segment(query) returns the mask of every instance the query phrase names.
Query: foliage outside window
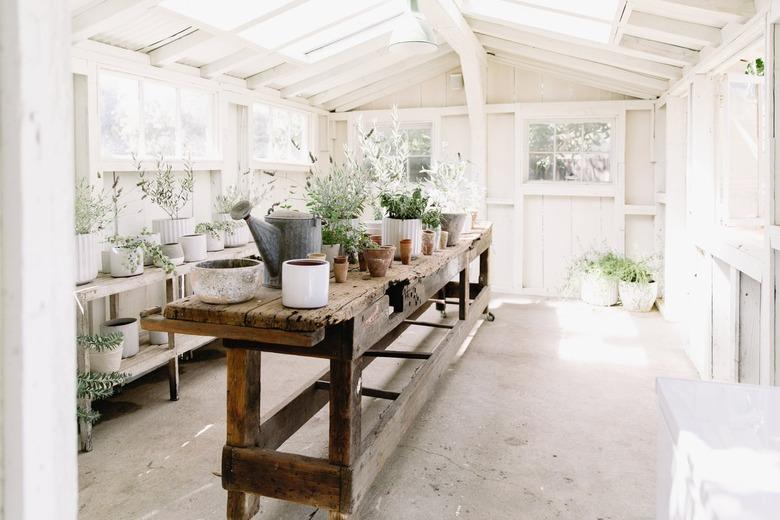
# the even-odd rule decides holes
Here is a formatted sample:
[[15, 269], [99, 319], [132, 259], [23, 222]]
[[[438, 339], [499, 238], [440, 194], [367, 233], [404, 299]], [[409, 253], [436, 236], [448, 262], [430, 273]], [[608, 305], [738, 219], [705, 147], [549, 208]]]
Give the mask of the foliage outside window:
[[592, 121], [588, 122], [540, 122], [530, 123], [528, 129], [528, 181], [551, 181], [605, 183], [612, 181], [610, 169], [612, 146], [612, 123], [604, 121]]
[[214, 111], [213, 94], [206, 91], [178, 87], [174, 85], [132, 76], [101, 71], [98, 81], [101, 155], [107, 158], [127, 157], [134, 153], [142, 157], [162, 155], [177, 158], [188, 156], [195, 158], [206, 158], [215, 156], [214, 135]]
[[256, 160], [261, 161], [285, 163], [304, 164], [308, 163], [309, 116], [304, 112], [282, 107], [273, 106], [255, 102], [252, 107], [251, 141], [252, 147], [252, 157]]
[[[408, 155], [406, 164], [408, 180], [414, 183], [424, 182], [429, 176], [424, 172], [431, 168], [432, 145], [431, 147], [432, 123], [401, 123], [400, 130], [405, 136], [408, 143]], [[377, 125], [376, 130], [379, 138], [388, 138], [394, 129], [389, 125]]]

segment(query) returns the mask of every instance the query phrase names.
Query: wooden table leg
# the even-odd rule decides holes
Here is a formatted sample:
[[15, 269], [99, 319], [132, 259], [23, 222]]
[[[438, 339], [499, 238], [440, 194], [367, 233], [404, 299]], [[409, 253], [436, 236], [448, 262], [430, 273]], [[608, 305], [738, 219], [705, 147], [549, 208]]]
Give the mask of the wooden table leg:
[[[227, 445], [238, 447], [251, 447], [259, 445], [260, 429], [261, 351], [231, 348], [227, 352]], [[228, 520], [250, 520], [259, 510], [259, 496], [235, 491], [228, 491], [226, 515]]]
[[469, 264], [467, 263], [463, 270], [459, 274], [459, 286], [458, 290], [459, 306], [459, 320], [466, 320], [468, 317], [470, 301], [470, 287]]
[[[362, 438], [361, 425], [361, 401], [362, 375], [360, 360], [330, 360], [330, 389], [329, 458], [331, 463], [343, 466], [351, 466], [359, 457]], [[349, 496], [342, 496], [340, 511], [329, 511], [329, 520], [348, 520], [351, 516], [351, 501]]]
[[175, 333], [168, 333], [169, 348], [173, 350], [173, 356], [168, 363], [168, 370], [170, 401], [178, 401], [179, 397], [179, 368], [178, 355], [176, 351], [175, 340]]

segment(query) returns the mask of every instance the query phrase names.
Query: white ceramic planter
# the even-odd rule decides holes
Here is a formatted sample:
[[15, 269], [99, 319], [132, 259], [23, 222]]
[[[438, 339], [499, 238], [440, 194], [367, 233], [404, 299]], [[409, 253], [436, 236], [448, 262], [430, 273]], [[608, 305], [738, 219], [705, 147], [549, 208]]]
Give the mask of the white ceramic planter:
[[330, 270], [328, 262], [323, 260], [301, 259], [284, 261], [282, 268], [282, 302], [285, 307], [304, 309], [318, 308], [327, 305]]
[[168, 343], [168, 333], [166, 332], [153, 331], [149, 331], [149, 343], [153, 345], [162, 345]]
[[420, 219], [413, 219], [403, 220], [399, 219], [385, 218], [382, 223], [382, 245], [394, 245], [396, 249], [395, 259], [400, 259], [400, 241], [403, 239], [412, 239], [412, 258], [419, 256], [421, 252], [422, 236], [422, 224]]
[[143, 255], [143, 251], [140, 247], [135, 249], [116, 247], [112, 247], [110, 254], [110, 273], [112, 277], [127, 277], [142, 274], [144, 270]]
[[184, 262], [193, 262], [206, 260], [207, 256], [207, 239], [205, 234], [191, 234], [189, 235], [184, 235], [179, 238], [179, 242], [184, 251]]
[[[166, 256], [171, 262], [174, 266], [180, 265], [184, 263], [184, 252], [180, 243], [176, 243], [161, 245], [161, 250], [162, 254]], [[162, 267], [162, 264], [157, 262], [154, 264], [158, 267]]]
[[194, 218], [181, 218], [177, 219], [156, 219], [152, 221], [152, 225], [153, 231], [160, 234], [161, 243], [166, 244], [178, 242], [180, 237], [184, 235], [188, 235], [194, 233], [195, 222]]
[[619, 281], [619, 295], [621, 303], [626, 310], [634, 312], [649, 312], [652, 308], [657, 298], [658, 292], [658, 286], [656, 282], [653, 282], [645, 284]]
[[91, 233], [89, 234], [79, 234], [75, 235], [76, 264], [76, 285], [80, 285], [91, 282], [97, 277], [101, 262], [100, 237], [100, 233]]
[[229, 213], [216, 214], [215, 222], [226, 222], [231, 221], [235, 223], [235, 226], [233, 230], [225, 233], [225, 238], [224, 243], [225, 247], [240, 247], [246, 245], [251, 240], [251, 235], [245, 221], [244, 220], [238, 221], [233, 220]]
[[123, 352], [124, 340], [118, 347], [113, 350], [103, 352], [89, 351], [90, 372], [96, 372], [107, 373], [120, 371], [120, 369]]
[[263, 269], [262, 263], [256, 260], [248, 259], [225, 259], [202, 262], [193, 267], [190, 276], [193, 291], [203, 302], [217, 304], [239, 303], [252, 299], [262, 285]]
[[382, 231], [382, 220], [373, 220], [364, 222], [366, 233], [370, 235], [381, 235]]
[[326, 245], [323, 244], [320, 251], [326, 255], [326, 261], [328, 261], [331, 269], [333, 269], [334, 261], [334, 257], [339, 256], [340, 248], [340, 244]]
[[121, 318], [110, 320], [103, 323], [100, 328], [102, 334], [108, 334], [114, 332], [120, 332], [124, 338], [122, 353], [121, 357], [126, 358], [131, 357], [137, 354], [139, 350], [139, 329], [138, 320], [134, 318]]
[[[151, 233], [144, 235], [138, 235], [138, 238], [145, 241], [150, 244], [155, 245], [162, 245], [160, 233]], [[153, 260], [145, 255], [144, 256], [144, 265], [149, 266], [153, 264]]]
[[616, 279], [610, 278], [605, 276], [599, 272], [590, 272], [583, 275], [581, 282], [581, 297], [583, 301], [592, 305], [601, 306], [610, 306], [616, 304], [618, 299], [618, 284]]
[[442, 213], [441, 229], [448, 232], [447, 246], [452, 246], [457, 244], [461, 235], [467, 227], [469, 223], [468, 215], [465, 213]]
[[220, 229], [217, 233], [218, 237], [214, 238], [211, 233], [206, 233], [207, 247], [207, 251], [211, 252], [224, 250], [225, 246], [225, 231]]

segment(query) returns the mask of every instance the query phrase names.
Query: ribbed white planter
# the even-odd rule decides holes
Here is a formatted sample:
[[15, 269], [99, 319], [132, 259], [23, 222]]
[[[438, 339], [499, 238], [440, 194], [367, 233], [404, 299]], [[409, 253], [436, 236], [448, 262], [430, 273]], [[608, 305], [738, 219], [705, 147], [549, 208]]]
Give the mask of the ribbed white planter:
[[592, 305], [601, 306], [610, 306], [616, 304], [618, 299], [618, 283], [616, 279], [605, 276], [599, 272], [590, 272], [584, 274], [581, 281], [581, 297], [583, 301]]
[[251, 235], [245, 221], [237, 221], [233, 220], [229, 213], [216, 214], [215, 221], [220, 222], [226, 222], [231, 221], [235, 223], [235, 226], [233, 230], [229, 232], [225, 232], [225, 239], [224, 243], [225, 247], [240, 247], [246, 245], [251, 239]]
[[143, 255], [143, 251], [140, 247], [134, 250], [129, 248], [113, 247], [110, 252], [110, 273], [112, 277], [127, 277], [142, 274], [144, 270]]
[[91, 233], [89, 234], [79, 234], [75, 235], [76, 262], [76, 284], [81, 285], [93, 281], [97, 276], [101, 266], [100, 233]]
[[412, 239], [412, 258], [419, 256], [421, 252], [422, 230], [422, 224], [420, 219], [413, 219], [403, 220], [399, 219], [385, 218], [382, 222], [382, 245], [392, 245], [396, 247], [396, 259], [400, 259], [400, 241], [403, 239]]
[[207, 256], [207, 239], [205, 234], [190, 234], [188, 235], [184, 235], [179, 238], [179, 242], [184, 251], [184, 258], [185, 262], [193, 262], [206, 260]]
[[113, 350], [103, 352], [89, 351], [90, 372], [96, 372], [107, 373], [119, 371], [120, 369], [123, 352], [124, 340], [118, 347]]
[[195, 222], [195, 218], [180, 218], [178, 219], [156, 219], [152, 221], [152, 225], [153, 231], [160, 234], [161, 242], [164, 244], [174, 243], [178, 241], [181, 236], [194, 233]]
[[224, 250], [225, 246], [225, 234], [224, 230], [218, 230], [217, 233], [217, 238], [214, 238], [211, 233], [206, 233], [207, 243], [207, 251], [211, 252], [216, 251], [220, 251]]
[[619, 297], [624, 308], [629, 311], [636, 312], [649, 312], [652, 308], [657, 298], [658, 292], [658, 286], [656, 282], [646, 283], [638, 283], [619, 281]]
[[131, 357], [137, 354], [139, 350], [139, 329], [138, 320], [134, 318], [121, 318], [107, 321], [100, 325], [101, 334], [108, 334], [114, 332], [120, 332], [124, 338], [122, 353], [121, 357], [126, 358]]
[[380, 235], [382, 232], [382, 220], [373, 220], [364, 222], [366, 233], [370, 235]]

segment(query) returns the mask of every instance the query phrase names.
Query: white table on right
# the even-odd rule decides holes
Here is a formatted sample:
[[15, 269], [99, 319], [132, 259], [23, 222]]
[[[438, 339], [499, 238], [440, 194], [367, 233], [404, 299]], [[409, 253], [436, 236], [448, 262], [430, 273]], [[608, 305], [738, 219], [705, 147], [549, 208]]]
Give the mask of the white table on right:
[[659, 378], [656, 382], [659, 410], [659, 442], [657, 508], [656, 519], [662, 520], [780, 520], [780, 388], [749, 385]]

